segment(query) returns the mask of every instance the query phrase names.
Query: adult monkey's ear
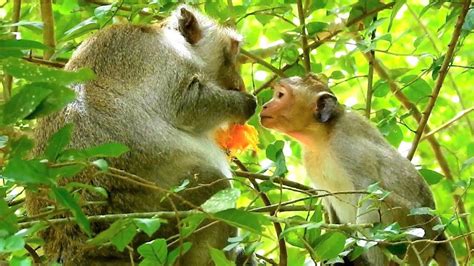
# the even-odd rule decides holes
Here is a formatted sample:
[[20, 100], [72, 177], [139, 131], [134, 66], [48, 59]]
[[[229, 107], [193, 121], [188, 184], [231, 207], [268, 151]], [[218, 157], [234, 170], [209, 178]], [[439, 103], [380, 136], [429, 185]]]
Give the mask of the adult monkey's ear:
[[314, 114], [315, 119], [319, 122], [324, 123], [328, 122], [330, 120], [336, 115], [337, 111], [337, 106], [338, 104], [337, 99], [332, 93], [325, 91], [318, 93], [318, 97], [316, 101], [316, 106]]
[[180, 17], [178, 22], [179, 28], [179, 30], [188, 43], [193, 44], [197, 43], [202, 37], [202, 32], [199, 26], [198, 20], [191, 10], [189, 10], [185, 7], [181, 7], [180, 10], [181, 17]]

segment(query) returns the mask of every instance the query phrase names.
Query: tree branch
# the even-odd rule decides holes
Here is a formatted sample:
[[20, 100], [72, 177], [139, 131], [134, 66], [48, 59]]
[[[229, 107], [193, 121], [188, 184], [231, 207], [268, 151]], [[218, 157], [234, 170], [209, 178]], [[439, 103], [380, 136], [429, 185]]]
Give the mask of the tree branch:
[[[288, 257], [285, 239], [281, 238], [282, 228], [279, 223], [274, 222], [273, 224], [278, 241], [280, 256], [279, 266], [287, 266], [287, 257]], [[259, 194], [265, 206], [271, 206], [272, 204], [270, 200], [267, 195], [263, 192], [261, 190], [258, 183], [254, 178], [248, 178], [254, 188]], [[243, 171], [249, 172], [247, 168], [238, 158], [234, 157], [233, 162]], [[277, 215], [278, 208], [270, 210], [270, 215], [276, 217]]]
[[286, 76], [283, 71], [275, 67], [269, 63], [262, 59], [245, 50], [246, 49], [241, 49], [241, 54], [251, 59], [257, 63], [267, 68], [273, 72], [281, 77], [286, 77]]
[[446, 53], [443, 63], [439, 72], [439, 75], [434, 88], [430, 99], [427, 106], [424, 111], [417, 130], [410, 150], [407, 156], [408, 159], [411, 160], [415, 153], [419, 143], [424, 130], [426, 126], [437, 99], [447, 73], [448, 73], [448, 69], [453, 57], [455, 49], [457, 45], [465, 18], [471, 4], [471, 0], [465, 0], [461, 13], [458, 18], [453, 34], [452, 38], [448, 46], [448, 50]]
[[[408, 4], [406, 4], [407, 8], [407, 9], [411, 14], [413, 18], [417, 22], [419, 26], [427, 37], [437, 54], [440, 55], [441, 53], [440, 49], [438, 48], [437, 44], [433, 35], [422, 22], [417, 14], [412, 10]], [[466, 106], [464, 102], [463, 98], [459, 89], [452, 74], [448, 71], [448, 78], [459, 99], [460, 104], [462, 108], [462, 109], [466, 109]], [[470, 130], [472, 135], [474, 135], [474, 128], [471, 121], [467, 116], [466, 119]], [[456, 67], [453, 65], [451, 65], [451, 67]]]
[[[375, 59], [373, 61], [374, 71], [378, 74], [380, 78], [386, 80], [389, 85], [389, 87], [393, 94], [402, 104], [406, 109], [410, 111], [412, 115], [417, 122], [420, 122], [421, 118], [421, 114], [416, 105], [412, 103], [400, 89], [395, 81], [390, 77], [388, 73], [379, 61]], [[454, 178], [450, 169], [447, 161], [442, 151], [439, 143], [433, 135], [427, 137], [427, 140], [431, 146], [434, 154], [444, 174], [448, 180], [454, 181]], [[453, 198], [457, 208], [461, 214], [465, 214], [466, 212], [462, 199], [458, 194], [453, 194]], [[466, 227], [466, 231], [470, 231], [470, 226], [469, 222], [467, 218], [463, 216], [461, 218]], [[472, 247], [472, 237], [467, 235], [467, 244], [468, 248]], [[365, 58], [366, 57], [367, 61], [372, 60], [370, 53], [364, 53]], [[430, 131], [428, 124], [425, 128], [426, 133]]]
[[303, 60], [305, 69], [307, 73], [311, 72], [310, 55], [310, 50], [308, 47], [308, 42], [306, 30], [305, 17], [302, 1], [303, 0], [297, 0], [297, 3], [298, 15], [301, 28], [301, 38], [303, 53]]
[[426, 140], [426, 139], [442, 130], [446, 129], [447, 128], [452, 124], [468, 114], [473, 111], [474, 111], [474, 107], [470, 107], [472, 108], [469, 108], [460, 112], [450, 120], [446, 122], [446, 123], [435, 129], [434, 129], [427, 133], [423, 135], [423, 136], [420, 141], [420, 142]]
[[[369, 63], [368, 77], [367, 84], [366, 106], [365, 112], [367, 119], [370, 119], [371, 109], [372, 100], [373, 88], [373, 76], [374, 72], [373, 65], [373, 60], [375, 60], [375, 51], [372, 49], [370, 52], [372, 56], [372, 60]], [[375, 27], [371, 34], [371, 43], [375, 45], [374, 41], [376, 36], [376, 29]], [[374, 24], [377, 20], [377, 15], [375, 15], [373, 19]]]
[[43, 23], [43, 43], [50, 49], [44, 50], [43, 59], [47, 60], [51, 58], [55, 51], [55, 47], [54, 24], [54, 20], [52, 8], [52, 4], [51, 0], [40, 0], [41, 15]]

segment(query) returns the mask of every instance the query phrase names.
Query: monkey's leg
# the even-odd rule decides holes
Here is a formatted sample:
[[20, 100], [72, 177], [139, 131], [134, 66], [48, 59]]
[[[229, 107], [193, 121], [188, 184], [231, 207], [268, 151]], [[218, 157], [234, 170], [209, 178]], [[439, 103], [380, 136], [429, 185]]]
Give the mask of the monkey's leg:
[[[381, 218], [378, 209], [373, 209], [374, 203], [372, 200], [365, 200], [357, 210], [356, 224], [369, 223], [381, 223]], [[381, 266], [387, 264], [385, 257], [381, 248], [377, 246], [373, 246], [364, 254], [359, 258], [354, 261], [354, 265], [377, 266]]]

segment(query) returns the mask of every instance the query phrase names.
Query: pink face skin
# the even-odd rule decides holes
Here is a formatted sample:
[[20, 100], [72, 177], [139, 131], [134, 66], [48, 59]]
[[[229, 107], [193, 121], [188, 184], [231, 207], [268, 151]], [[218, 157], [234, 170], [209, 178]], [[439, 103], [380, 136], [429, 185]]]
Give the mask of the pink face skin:
[[273, 86], [273, 98], [263, 106], [263, 109], [260, 115], [262, 125], [267, 128], [272, 129], [291, 135], [302, 130], [307, 127], [308, 124], [314, 122], [313, 116], [315, 104], [315, 97], [312, 92], [307, 90], [303, 83], [303, 79], [299, 77], [292, 77], [281, 80]]

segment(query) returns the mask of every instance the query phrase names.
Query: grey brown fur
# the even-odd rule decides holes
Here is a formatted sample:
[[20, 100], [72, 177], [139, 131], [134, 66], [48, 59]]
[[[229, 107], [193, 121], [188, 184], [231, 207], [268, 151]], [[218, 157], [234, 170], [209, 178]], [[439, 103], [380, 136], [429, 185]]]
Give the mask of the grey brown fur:
[[[426, 238], [436, 240], [445, 240], [447, 236], [442, 232], [432, 230], [433, 226], [439, 223], [439, 219], [426, 215], [407, 216], [411, 209], [423, 207], [436, 208], [430, 189], [411, 162], [401, 156], [365, 118], [354, 112], [347, 111], [338, 103], [336, 98], [326, 85], [312, 74], [304, 78], [294, 77], [281, 80], [275, 87], [275, 98], [265, 105], [261, 115], [263, 125], [278, 130], [296, 138], [302, 145], [304, 152], [304, 161], [307, 172], [317, 188], [331, 192], [360, 190], [366, 191], [368, 186], [377, 182], [382, 189], [391, 193], [377, 206], [378, 200], [359, 201], [366, 195], [348, 194], [325, 197], [322, 203], [328, 211], [331, 223], [381, 223], [387, 225], [397, 221], [402, 227], [420, 227], [424, 229]], [[453, 249], [449, 242], [438, 244], [419, 243], [408, 250], [407, 265], [427, 265], [433, 257], [440, 265], [457, 265]], [[370, 248], [362, 257], [354, 261], [354, 265], [370, 265], [374, 266], [385, 265], [389, 263], [379, 246]], [[419, 260], [413, 249], [420, 255]]]
[[[74, 86], [78, 98], [61, 112], [40, 120], [35, 133], [38, 144], [34, 155], [41, 155], [50, 136], [66, 123], [73, 123], [75, 127], [70, 147], [83, 148], [111, 141], [120, 142], [130, 147], [130, 152], [123, 156], [110, 162], [112, 166], [122, 169], [153, 182], [165, 189], [178, 186], [187, 178], [190, 182], [188, 188], [203, 184], [215, 183], [196, 190], [179, 192], [183, 198], [198, 206], [219, 190], [229, 187], [230, 172], [225, 155], [213, 141], [213, 131], [225, 123], [246, 120], [254, 113], [256, 104], [253, 97], [240, 91], [243, 85], [235, 69], [236, 45], [240, 42], [239, 35], [231, 30], [219, 26], [213, 21], [187, 6], [181, 6], [163, 23], [149, 26], [127, 25], [116, 25], [100, 31], [80, 45], [67, 65], [66, 70], [75, 70], [85, 67], [91, 68], [98, 75], [95, 80]], [[93, 175], [93, 169], [88, 169], [71, 180], [105, 188], [109, 194], [107, 206], [85, 208], [87, 214], [121, 213], [171, 210], [170, 198], [179, 210], [192, 208], [175, 197], [165, 197], [164, 193], [105, 175]], [[100, 249], [83, 244], [87, 237], [74, 224], [52, 226], [44, 232], [44, 250], [50, 260], [61, 262], [65, 265], [130, 265], [129, 251], [119, 253], [113, 247]], [[227, 238], [235, 233], [235, 229], [223, 224], [218, 224], [189, 237], [194, 246], [181, 260], [182, 265], [210, 265], [208, 247], [223, 248], [227, 242]], [[27, 208], [30, 215], [36, 214], [46, 208], [45, 194], [27, 193]], [[178, 232], [170, 220], [171, 225], [160, 230], [156, 237], [167, 237]], [[85, 191], [80, 195], [83, 201], [100, 200], [96, 195]], [[107, 224], [92, 223], [94, 233], [107, 228]], [[146, 239], [142, 236], [136, 240], [135, 246]]]

